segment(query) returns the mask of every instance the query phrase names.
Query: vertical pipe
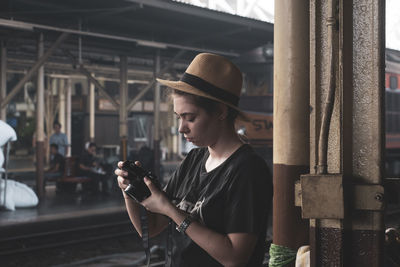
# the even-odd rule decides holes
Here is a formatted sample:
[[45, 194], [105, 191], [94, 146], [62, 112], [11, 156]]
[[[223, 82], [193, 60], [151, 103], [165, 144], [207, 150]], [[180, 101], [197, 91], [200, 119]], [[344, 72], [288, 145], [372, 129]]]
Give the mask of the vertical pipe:
[[[155, 158], [154, 167], [154, 171], [157, 176], [161, 178], [160, 175], [160, 85], [159, 83], [155, 83], [154, 100], [154, 145], [153, 143], [154, 151], [154, 160]], [[157, 77], [157, 76], [160, 71], [160, 50], [157, 50], [154, 61], [154, 76]]]
[[68, 141], [70, 145], [67, 150], [67, 155], [68, 157], [71, 156], [71, 132], [72, 134], [71, 128], [71, 124], [72, 108], [71, 110], [72, 102], [72, 84], [71, 79], [67, 79], [66, 104], [66, 121], [65, 130], [67, 137]]
[[[309, 172], [309, 50], [309, 0], [303, 0], [294, 1], [288, 0], [276, 0], [275, 5], [274, 44], [274, 117], [273, 142], [273, 170], [274, 178], [273, 221], [273, 243], [296, 251], [299, 247], [308, 243], [308, 222], [301, 219], [301, 209], [294, 206], [294, 185], [301, 175]], [[293, 262], [287, 266], [295, 266]]]
[[121, 143], [120, 151], [123, 161], [127, 160], [127, 138], [128, 134], [127, 127], [127, 111], [128, 89], [127, 74], [128, 70], [127, 61], [127, 56], [120, 56], [120, 107], [119, 111], [120, 129], [120, 145]]
[[[2, 41], [1, 44], [1, 67], [0, 65], [1, 71], [0, 78], [1, 82], [0, 87], [0, 104], [5, 99], [7, 92], [7, 80], [6, 76], [7, 66], [7, 49], [4, 41]], [[6, 107], [2, 107], [0, 111], [0, 119], [4, 121], [6, 121]]]
[[89, 121], [90, 128], [89, 137], [91, 142], [94, 142], [95, 140], [95, 85], [92, 83], [90, 83], [89, 102]]
[[[37, 162], [36, 169], [37, 173], [36, 180], [36, 187], [37, 193], [39, 198], [42, 198], [44, 194], [44, 69], [43, 65], [38, 69], [37, 82], [37, 97], [36, 134], [37, 138], [36, 143], [36, 152]], [[43, 33], [40, 33], [39, 37], [38, 46], [38, 58], [42, 57], [44, 50], [44, 40]]]

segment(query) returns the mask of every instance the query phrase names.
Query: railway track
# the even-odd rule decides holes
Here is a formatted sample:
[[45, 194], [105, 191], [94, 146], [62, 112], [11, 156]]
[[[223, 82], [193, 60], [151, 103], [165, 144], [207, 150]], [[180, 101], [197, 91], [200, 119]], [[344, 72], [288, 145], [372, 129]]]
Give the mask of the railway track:
[[[99, 216], [89, 216], [86, 218], [72, 219], [21, 225], [16, 225], [0, 228], [0, 266], [4, 267], [13, 266], [85, 266], [85, 264], [69, 265], [70, 263], [84, 261], [91, 259], [101, 257], [116, 257], [120, 254], [133, 255], [129, 257], [135, 265], [129, 266], [141, 266], [141, 259], [144, 255], [141, 240], [137, 234], [125, 212], [116, 214], [106, 214]], [[154, 263], [163, 262], [163, 252], [160, 249], [153, 255]], [[163, 240], [158, 238], [153, 240], [154, 243], [163, 244]], [[159, 264], [153, 266], [162, 266]]]
[[103, 240], [130, 236], [129, 237], [139, 240], [129, 221], [125, 220], [116, 222], [71, 228], [30, 234], [25, 234], [4, 238], [0, 238], [0, 256], [7, 256], [47, 249], [52, 249], [58, 247], [69, 246], [86, 242], [95, 242]]

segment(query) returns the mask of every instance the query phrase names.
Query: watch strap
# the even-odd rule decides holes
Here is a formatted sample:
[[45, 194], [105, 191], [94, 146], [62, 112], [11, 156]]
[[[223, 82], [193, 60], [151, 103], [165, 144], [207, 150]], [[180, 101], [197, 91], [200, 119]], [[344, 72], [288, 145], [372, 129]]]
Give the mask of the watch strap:
[[185, 234], [186, 231], [189, 226], [193, 221], [192, 217], [190, 215], [186, 217], [179, 226], [176, 227], [176, 230], [182, 234]]

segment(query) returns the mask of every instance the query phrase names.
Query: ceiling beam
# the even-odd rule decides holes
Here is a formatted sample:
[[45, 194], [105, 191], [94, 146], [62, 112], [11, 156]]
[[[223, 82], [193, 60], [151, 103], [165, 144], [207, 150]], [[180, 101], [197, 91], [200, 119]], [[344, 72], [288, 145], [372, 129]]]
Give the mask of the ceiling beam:
[[116, 35], [93, 32], [80, 30], [76, 30], [67, 28], [63, 28], [33, 23], [29, 23], [21, 21], [12, 20], [4, 19], [0, 19], [0, 26], [3, 26], [11, 28], [17, 28], [23, 30], [32, 30], [36, 28], [43, 30], [47, 30], [61, 32], [79, 35], [86, 36], [108, 39], [130, 42], [139, 43], [145, 44], [150, 42], [150, 43], [165, 47], [173, 48], [181, 50], [195, 51], [200, 52], [206, 52], [229, 56], [238, 57], [239, 55], [238, 53], [220, 50], [203, 48], [199, 47], [183, 45], [175, 44], [174, 43], [156, 42], [151, 40], [147, 40], [129, 37]]
[[170, 1], [148, 0], [125, 0], [128, 2], [140, 4], [146, 6], [163, 9], [167, 11], [200, 17], [219, 21], [248, 27], [265, 31], [273, 32], [273, 24], [248, 18], [243, 17], [221, 12], [216, 11], [182, 3]]

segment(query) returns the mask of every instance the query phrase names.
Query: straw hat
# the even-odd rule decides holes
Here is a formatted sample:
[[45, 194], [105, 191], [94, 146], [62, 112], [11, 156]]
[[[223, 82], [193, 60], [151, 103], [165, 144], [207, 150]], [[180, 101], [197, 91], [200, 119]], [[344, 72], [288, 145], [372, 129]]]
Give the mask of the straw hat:
[[242, 73], [234, 64], [224, 57], [218, 55], [207, 53], [201, 53], [194, 58], [179, 81], [173, 81], [157, 79], [158, 82], [171, 88], [188, 93], [204, 97], [223, 103], [232, 108], [239, 111], [239, 115], [243, 118], [248, 118], [238, 107], [239, 100], [242, 86]]

